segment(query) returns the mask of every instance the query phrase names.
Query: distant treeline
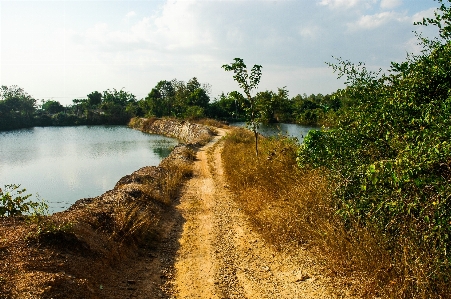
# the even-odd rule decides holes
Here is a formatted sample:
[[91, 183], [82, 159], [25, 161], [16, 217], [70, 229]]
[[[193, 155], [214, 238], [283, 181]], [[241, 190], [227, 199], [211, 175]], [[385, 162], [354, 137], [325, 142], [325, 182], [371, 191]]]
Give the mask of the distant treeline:
[[[21, 88], [17, 86], [1, 86], [0, 93], [0, 130], [7, 130], [37, 126], [99, 125], [104, 124], [125, 124], [133, 117], [174, 117], [188, 119], [202, 118], [206, 117], [228, 121], [241, 121], [245, 119], [244, 106], [244, 97], [239, 91], [233, 91], [226, 94], [222, 93], [219, 97], [212, 100], [210, 96], [210, 84], [200, 84], [195, 76], [187, 82], [174, 79], [170, 81], [165, 80], [159, 81], [144, 99], [137, 100], [135, 95], [127, 91], [114, 89], [101, 92], [95, 91], [89, 94], [83, 99], [74, 99], [71, 105], [63, 106], [60, 102], [52, 100], [36, 100]], [[287, 88], [280, 88], [276, 91], [266, 91], [258, 92], [255, 96], [259, 107], [260, 119], [264, 122], [284, 122], [311, 125], [327, 125], [332, 122], [340, 108], [348, 106], [349, 103], [331, 95], [298, 95], [289, 99]]]

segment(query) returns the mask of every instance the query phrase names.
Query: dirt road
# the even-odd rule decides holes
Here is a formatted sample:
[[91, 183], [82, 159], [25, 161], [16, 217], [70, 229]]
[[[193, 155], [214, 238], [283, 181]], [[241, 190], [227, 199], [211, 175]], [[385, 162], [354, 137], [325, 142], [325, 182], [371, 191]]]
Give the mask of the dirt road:
[[[220, 129], [220, 134], [198, 152], [194, 167], [194, 175], [183, 188], [179, 203], [166, 217], [163, 226], [161, 245], [126, 267], [122, 273], [123, 286], [116, 295], [126, 298], [282, 298], [351, 298], [350, 294], [332, 287], [332, 282], [323, 274], [324, 266], [317, 263], [307, 251], [300, 250], [295, 253], [276, 251], [252, 230], [245, 215], [235, 203], [224, 179], [221, 158], [222, 142], [220, 138], [226, 134], [225, 130]], [[124, 281], [124, 275], [129, 279]]]
[[321, 273], [322, 265], [317, 265], [306, 252], [297, 252], [296, 255], [275, 251], [260, 238], [248, 225], [246, 217], [232, 199], [224, 180], [221, 158], [222, 143], [220, 139], [226, 132], [221, 130], [220, 135], [199, 151], [193, 177], [184, 188], [178, 209], [184, 221], [180, 236], [178, 249], [176, 253], [171, 277], [166, 284], [171, 286], [171, 297], [176, 298], [337, 298], [347, 295], [335, 290], [331, 293], [330, 282]]

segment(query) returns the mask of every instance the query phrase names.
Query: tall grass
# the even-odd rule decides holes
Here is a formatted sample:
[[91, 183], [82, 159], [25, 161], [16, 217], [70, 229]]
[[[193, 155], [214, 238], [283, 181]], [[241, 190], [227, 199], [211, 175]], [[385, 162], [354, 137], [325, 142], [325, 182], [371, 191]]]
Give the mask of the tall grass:
[[238, 202], [243, 206], [245, 212], [250, 216], [251, 221], [267, 239], [280, 249], [287, 245], [304, 246], [311, 243], [314, 235], [324, 235], [324, 228], [317, 226], [318, 218], [326, 218], [334, 212], [328, 206], [329, 197], [333, 188], [321, 174], [318, 170], [306, 172], [301, 172], [296, 165], [296, 150], [297, 144], [292, 140], [286, 137], [261, 140], [259, 150], [262, 154], [257, 157], [253, 151], [253, 136], [245, 129], [236, 129], [226, 137], [223, 157], [226, 177], [229, 185], [236, 193]]
[[[235, 194], [235, 198], [248, 216], [252, 225], [260, 232], [265, 239], [280, 250], [296, 250], [301, 246], [318, 254], [327, 265], [328, 274], [337, 277], [357, 294], [369, 298], [379, 297], [384, 298], [433, 298], [437, 291], [427, 287], [413, 291], [412, 288], [423, 275], [433, 275], [433, 273], [421, 273], [421, 269], [427, 269], [426, 265], [418, 266], [414, 272], [407, 262], [406, 257], [411, 246], [406, 238], [405, 252], [393, 258], [385, 238], [376, 228], [346, 222], [338, 215], [333, 199], [333, 193], [338, 186], [332, 181], [327, 180], [329, 176], [322, 169], [302, 170], [296, 166], [296, 152], [299, 145], [285, 137], [261, 139], [260, 148], [261, 154], [257, 158], [253, 151], [253, 135], [244, 129], [236, 129], [225, 138], [223, 156], [225, 172], [228, 183]], [[435, 298], [445, 298], [448, 293], [442, 289], [443, 296]]]

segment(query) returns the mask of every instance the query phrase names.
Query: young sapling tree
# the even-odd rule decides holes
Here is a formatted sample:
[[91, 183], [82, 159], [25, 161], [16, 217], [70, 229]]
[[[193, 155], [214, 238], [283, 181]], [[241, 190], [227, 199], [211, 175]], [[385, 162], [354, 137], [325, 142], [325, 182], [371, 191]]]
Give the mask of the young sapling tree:
[[243, 103], [246, 119], [247, 126], [253, 131], [255, 138], [255, 148], [256, 156], [258, 156], [258, 134], [257, 130], [261, 121], [256, 101], [256, 98], [251, 96], [251, 91], [256, 88], [260, 81], [262, 73], [261, 74], [262, 65], [255, 65], [252, 67], [250, 75], [248, 73], [247, 68], [242, 58], [235, 58], [233, 63], [223, 65], [222, 68], [226, 71], [233, 71], [234, 73], [233, 79], [239, 84], [240, 88], [242, 88], [246, 96], [246, 101], [247, 102]]

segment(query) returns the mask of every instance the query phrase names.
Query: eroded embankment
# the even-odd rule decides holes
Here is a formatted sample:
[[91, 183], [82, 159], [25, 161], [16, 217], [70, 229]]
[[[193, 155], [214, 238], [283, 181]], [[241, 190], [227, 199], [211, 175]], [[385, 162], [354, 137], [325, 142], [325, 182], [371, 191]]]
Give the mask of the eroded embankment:
[[130, 121], [129, 126], [147, 133], [157, 134], [176, 138], [187, 144], [196, 145], [205, 145], [211, 138], [213, 132], [210, 127], [186, 121], [182, 121], [174, 119], [164, 119], [152, 118], [148, 119], [144, 118], [135, 118]]
[[[150, 120], [140, 119], [135, 121], [132, 127], [145, 131], [179, 138], [188, 144], [176, 147], [171, 154], [156, 167], [144, 167], [122, 178], [113, 189], [97, 197], [78, 200], [69, 210], [43, 218], [31, 219], [26, 217], [0, 218], [0, 298], [128, 298], [131, 291], [136, 290], [140, 282], [137, 278], [141, 272], [157, 276], [155, 282], [160, 280], [160, 273], [153, 273], [162, 259], [156, 258], [161, 236], [177, 215], [172, 203], [177, 196], [178, 189], [192, 171], [192, 162], [195, 156], [195, 145], [204, 143], [212, 137], [212, 131], [204, 126], [173, 120]], [[154, 295], [161, 288], [156, 284], [149, 284], [139, 290]]]

